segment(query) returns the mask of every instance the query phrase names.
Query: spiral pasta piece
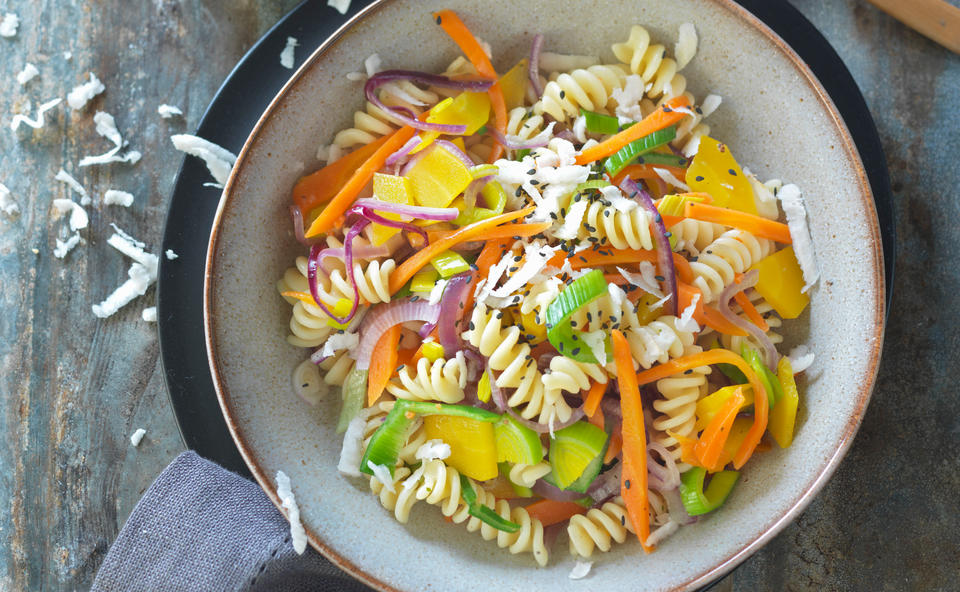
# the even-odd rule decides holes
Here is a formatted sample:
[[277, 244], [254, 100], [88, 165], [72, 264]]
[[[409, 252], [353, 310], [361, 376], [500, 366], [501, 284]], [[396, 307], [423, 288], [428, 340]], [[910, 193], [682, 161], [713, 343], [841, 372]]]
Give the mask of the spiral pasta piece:
[[591, 557], [595, 548], [605, 553], [610, 550], [612, 541], [619, 543], [625, 542], [628, 532], [632, 533], [636, 532], [626, 510], [622, 498], [618, 496], [600, 507], [589, 510], [586, 514], [576, 515], [571, 518], [567, 527], [571, 555], [587, 558]]
[[626, 68], [620, 65], [597, 65], [582, 69], [578, 69], [568, 73], [562, 73], [545, 85], [542, 98], [534, 106], [534, 113], [539, 114], [546, 113], [562, 124], [578, 116], [580, 107], [592, 111], [604, 112], [609, 110], [613, 90], [622, 87], [627, 74]]
[[650, 229], [651, 216], [640, 206], [633, 206], [625, 211], [606, 205], [600, 200], [594, 200], [588, 205], [579, 234], [581, 239], [595, 238], [602, 244], [608, 244], [617, 249], [636, 249], [651, 250], [655, 247]]
[[507, 404], [512, 407], [524, 406], [520, 413], [522, 417], [529, 419], [540, 414], [544, 424], [551, 418], [552, 406], [545, 404], [543, 381], [535, 360], [530, 354], [530, 345], [519, 342], [521, 332], [517, 325], [502, 329], [503, 312], [498, 310], [488, 310], [485, 304], [477, 304], [473, 310], [468, 330], [463, 334], [463, 338], [479, 350], [482, 355], [488, 358], [490, 368], [501, 373], [494, 380], [499, 388], [515, 388], [515, 392], [509, 397]]
[[617, 59], [627, 65], [631, 73], [639, 75], [647, 86], [646, 95], [652, 98], [664, 97], [669, 98], [684, 94], [686, 87], [686, 79], [678, 72], [677, 61], [666, 57], [666, 50], [663, 45], [651, 43], [649, 32], [642, 26], [636, 25], [632, 27], [627, 41], [613, 45], [612, 50]]
[[[333, 145], [342, 153], [370, 143], [383, 136], [391, 133], [400, 126], [393, 115], [367, 101], [363, 110], [355, 111], [353, 119], [353, 127], [341, 130], [334, 136]], [[384, 104], [391, 107], [402, 107], [408, 109], [416, 115], [420, 115], [424, 106], [433, 105], [439, 100], [438, 95], [431, 91], [421, 89], [411, 82], [406, 80], [387, 83], [379, 89], [379, 97]]]
[[518, 463], [512, 466], [509, 472], [508, 477], [511, 482], [517, 485], [528, 488], [533, 487], [537, 480], [549, 474], [552, 470], [551, 465], [547, 462], [541, 462], [536, 464], [530, 464]]
[[392, 487], [388, 488], [375, 476], [370, 476], [370, 489], [379, 499], [382, 506], [393, 513], [397, 521], [405, 524], [409, 518], [410, 511], [417, 501], [412, 489], [404, 488], [403, 483], [412, 474], [408, 467], [399, 467], [394, 472]]
[[723, 225], [686, 218], [667, 229], [677, 241], [676, 250], [686, 252], [695, 257], [726, 230]]
[[397, 398], [418, 401], [437, 401], [450, 404], [457, 403], [464, 398], [464, 388], [467, 382], [467, 369], [464, 355], [461, 350], [453, 359], [438, 359], [432, 362], [422, 357], [413, 369], [408, 365], [404, 366], [386, 386], [388, 392]]
[[[293, 305], [288, 342], [298, 347], [315, 347], [323, 343], [336, 329], [328, 324], [329, 316], [316, 304], [294, 299], [287, 298]], [[365, 268], [362, 262], [354, 262], [354, 275], [360, 298], [361, 305], [390, 301], [389, 282], [390, 275], [397, 266], [393, 258], [382, 261], [374, 260], [368, 261]], [[353, 300], [353, 291], [346, 277], [342, 261], [338, 267], [329, 272], [321, 267], [318, 273], [318, 296], [328, 308], [334, 307], [340, 299]], [[297, 257], [295, 268], [289, 268], [277, 285], [279, 292], [289, 291], [310, 292], [307, 276], [307, 267], [308, 261], [306, 257]]]
[[[690, 466], [680, 462], [680, 443], [674, 435], [689, 438], [695, 437], [696, 403], [708, 388], [706, 375], [712, 371], [706, 366], [695, 368], [691, 372], [677, 374], [657, 381], [656, 387], [662, 398], [654, 400], [652, 406], [658, 414], [653, 421], [653, 433], [651, 439], [662, 444], [668, 450], [675, 461], [680, 472], [688, 470]], [[701, 348], [695, 344], [685, 349], [684, 355], [691, 355], [703, 352]]]
[[522, 140], [528, 140], [542, 132], [546, 126], [546, 122], [542, 114], [533, 113], [525, 107], [516, 107], [509, 112], [506, 128], [506, 134], [520, 138]]
[[725, 287], [733, 282], [737, 273], [743, 273], [752, 265], [772, 252], [773, 244], [771, 240], [755, 237], [747, 231], [734, 229], [724, 233], [703, 249], [697, 260], [690, 263], [694, 276], [693, 285], [701, 290], [705, 304], [714, 302]]
[[544, 398], [552, 407], [554, 411], [554, 417], [561, 422], [568, 420], [572, 414], [572, 410], [563, 397], [563, 392], [574, 393], [589, 389], [591, 385], [591, 379], [596, 382], [607, 383], [607, 374], [600, 364], [579, 362], [561, 355], [551, 358], [549, 371], [544, 373], [542, 378], [544, 390]]
[[355, 362], [345, 350], [341, 350], [334, 353], [335, 354], [322, 362], [317, 366], [324, 371], [323, 380], [326, 384], [334, 386], [343, 386], [348, 374], [354, 369]]
[[[514, 533], [499, 530], [470, 515], [467, 505], [463, 500], [459, 473], [455, 468], [448, 466], [440, 460], [427, 461], [411, 478], [411, 482], [404, 483], [400, 488], [412, 492], [415, 498], [440, 507], [442, 513], [456, 523], [466, 522], [468, 532], [479, 532], [485, 540], [496, 540], [499, 548], [508, 548], [512, 554], [530, 552], [541, 567], [547, 564], [548, 552], [543, 539], [543, 527], [540, 521], [531, 517], [523, 507], [511, 508], [506, 500], [498, 500], [488, 491], [471, 480], [479, 504], [489, 507], [504, 519], [517, 523], [521, 527]], [[404, 500], [402, 492], [398, 498]]]

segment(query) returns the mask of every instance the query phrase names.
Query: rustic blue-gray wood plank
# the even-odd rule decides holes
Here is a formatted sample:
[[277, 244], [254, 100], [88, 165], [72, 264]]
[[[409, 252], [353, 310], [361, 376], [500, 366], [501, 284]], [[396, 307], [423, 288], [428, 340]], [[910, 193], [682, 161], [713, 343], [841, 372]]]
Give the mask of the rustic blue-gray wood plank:
[[[298, 0], [103, 1], [96, 3], [6, 1], [0, 8], [18, 13], [23, 21], [18, 36], [0, 43], [0, 149], [0, 181], [11, 189], [24, 213], [13, 221], [0, 213], [0, 452], [0, 503], [0, 590], [70, 590], [87, 588], [112, 539], [147, 485], [182, 448], [160, 374], [155, 326], [139, 320], [142, 308], [154, 305], [154, 290], [109, 319], [97, 320], [89, 310], [126, 278], [127, 260], [105, 244], [112, 221], [157, 251], [172, 182], [181, 158], [169, 145], [169, 134], [192, 130], [217, 87], [243, 52]], [[960, 414], [948, 372], [959, 364], [956, 297], [960, 290], [960, 272], [953, 261], [957, 254], [960, 169], [951, 161], [960, 151], [960, 59], [859, 0], [825, 3], [814, 0], [794, 0], [795, 5], [822, 30], [852, 71], [876, 120], [891, 170], [898, 220], [897, 286], [877, 388], [854, 447], [824, 491], [793, 524], [719, 586], [718, 590], [955, 590], [960, 553], [960, 524], [955, 499], [960, 487]], [[90, 228], [82, 233], [87, 242], [60, 261], [51, 252], [64, 223], [51, 221], [51, 200], [71, 193], [52, 179], [61, 166], [76, 176], [94, 196]], [[80, 113], [57, 107], [46, 128], [34, 133], [9, 133], [10, 113], [31, 111], [44, 100], [61, 96], [93, 71], [108, 89]], [[110, 146], [95, 133], [91, 115], [98, 109], [114, 114], [122, 134], [145, 156], [140, 164], [78, 169], [77, 162], [83, 155], [103, 153]], [[138, 198], [129, 210], [97, 203], [108, 187], [130, 191]], [[28, 61], [40, 67], [41, 76], [22, 89], [11, 78]], [[162, 121], [155, 113], [160, 102], [180, 105], [186, 117]], [[139, 426], [148, 430], [141, 447], [131, 448], [128, 437]]]

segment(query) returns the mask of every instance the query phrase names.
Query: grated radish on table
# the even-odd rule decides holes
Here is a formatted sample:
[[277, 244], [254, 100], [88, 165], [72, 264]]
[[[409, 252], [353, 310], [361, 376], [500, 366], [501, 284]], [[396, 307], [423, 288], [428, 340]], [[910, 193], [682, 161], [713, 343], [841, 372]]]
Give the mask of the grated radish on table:
[[18, 216], [20, 213], [20, 205], [13, 199], [10, 191], [4, 184], [0, 183], [0, 211], [4, 212], [6, 215], [12, 218]]
[[85, 157], [80, 160], [79, 165], [81, 167], [106, 164], [114, 162], [127, 162], [133, 164], [139, 161], [142, 155], [139, 151], [131, 150], [121, 157], [119, 153], [126, 144], [118, 130], [113, 116], [105, 112], [99, 111], [94, 115], [95, 129], [98, 134], [106, 138], [114, 144], [114, 148], [102, 155]]
[[110, 189], [104, 193], [103, 202], [106, 205], [119, 205], [124, 207], [128, 207], [134, 203], [134, 196], [128, 192]]
[[0, 21], [0, 37], [10, 38], [16, 35], [20, 20], [16, 14], [7, 12]]
[[157, 311], [156, 307], [149, 307], [142, 310], [141, 314], [142, 318], [145, 322], [157, 322]]
[[146, 433], [146, 430], [142, 428], [137, 428], [134, 432], [130, 437], [131, 446], [138, 447], [142, 441]]
[[285, 46], [280, 55], [280, 62], [282, 66], [288, 69], [293, 69], [295, 62], [295, 49], [299, 44], [296, 38], [292, 37], [287, 37]]
[[39, 75], [39, 70], [32, 63], [27, 63], [21, 72], [16, 75], [17, 82], [22, 86], [24, 86], [38, 75]]
[[172, 105], [166, 104], [162, 104], [158, 107], [157, 111], [160, 116], [165, 119], [169, 119], [174, 117], [183, 115], [183, 111], [178, 107]]
[[129, 278], [102, 302], [92, 306], [93, 313], [100, 318], [105, 318], [114, 314], [121, 308], [139, 296], [145, 294], [148, 288], [156, 281], [159, 258], [155, 255], [148, 253], [144, 250], [145, 245], [131, 237], [116, 226], [112, 225], [116, 232], [108, 239], [107, 243], [134, 261], [128, 270]]
[[45, 113], [58, 105], [62, 99], [56, 98], [41, 104], [38, 108], [36, 118], [32, 119], [27, 116], [20, 114], [15, 114], [11, 121], [10, 127], [13, 131], [17, 131], [22, 123], [34, 129], [41, 129], [45, 124]]
[[67, 254], [81, 242], [81, 238], [79, 233], [74, 233], [70, 238], [64, 241], [58, 238], [55, 242], [54, 256], [61, 259], [65, 258]]
[[89, 81], [81, 84], [73, 88], [67, 95], [67, 104], [74, 110], [79, 110], [86, 106], [87, 103], [96, 96], [104, 91], [105, 87], [95, 74], [89, 72]]

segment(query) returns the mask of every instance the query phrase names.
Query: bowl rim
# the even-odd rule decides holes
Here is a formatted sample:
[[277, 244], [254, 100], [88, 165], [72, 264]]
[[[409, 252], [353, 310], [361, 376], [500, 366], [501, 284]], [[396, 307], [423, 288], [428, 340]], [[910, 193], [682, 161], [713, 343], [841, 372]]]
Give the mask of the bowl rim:
[[[884, 340], [885, 320], [885, 273], [880, 228], [872, 190], [865, 168], [845, 122], [826, 90], [803, 59], [769, 26], [734, 0], [710, 0], [762, 34], [782, 52], [814, 93], [839, 132], [843, 146], [855, 170], [860, 197], [868, 218], [869, 233], [875, 257], [874, 276], [877, 288], [873, 304], [874, 330], [865, 380], [857, 393], [853, 411], [845, 424], [837, 447], [823, 463], [816, 476], [783, 514], [763, 527], [751, 541], [702, 573], [677, 586], [674, 590], [692, 590], [708, 584], [725, 575], [771, 540], [803, 511], [831, 477], [848, 451], [861, 424], [875, 385]], [[230, 408], [230, 397], [217, 359], [216, 320], [213, 284], [221, 226], [238, 178], [265, 125], [278, 109], [286, 96], [310, 70], [319, 66], [322, 56], [343, 37], [346, 32], [369, 16], [397, 0], [376, 0], [349, 19], [312, 52], [272, 99], [245, 141], [222, 192], [211, 228], [204, 270], [203, 305], [205, 346], [216, 395], [231, 435], [241, 455], [257, 482], [281, 513], [282, 505], [273, 481], [260, 465], [252, 449], [247, 444]], [[358, 580], [373, 588], [387, 592], [403, 592], [392, 585], [370, 575], [362, 568], [330, 547], [304, 524], [309, 543], [326, 558]]]

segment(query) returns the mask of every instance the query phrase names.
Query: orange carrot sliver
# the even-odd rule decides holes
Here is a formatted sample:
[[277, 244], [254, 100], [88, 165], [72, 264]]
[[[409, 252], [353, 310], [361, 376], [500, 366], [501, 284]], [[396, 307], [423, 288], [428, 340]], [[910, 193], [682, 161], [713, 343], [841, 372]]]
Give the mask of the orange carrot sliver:
[[368, 380], [367, 407], [372, 406], [380, 396], [384, 390], [397, 365], [398, 347], [402, 330], [402, 325], [398, 324], [389, 328], [378, 340], [372, 354], [369, 367]]
[[[483, 239], [487, 241], [510, 238], [523, 238], [532, 236], [541, 233], [552, 225], [548, 222], [542, 223], [522, 223], [508, 224], [494, 228], [484, 234]], [[430, 242], [442, 239], [451, 235], [458, 230], [427, 231]]]
[[731, 428], [738, 412], [745, 401], [742, 386], [737, 388], [731, 396], [727, 399], [707, 426], [694, 448], [694, 454], [699, 460], [702, 466], [713, 472], [723, 469], [718, 464]]
[[475, 262], [476, 272], [472, 275], [470, 280], [466, 289], [467, 295], [464, 304], [465, 315], [470, 313], [466, 312], [472, 310], [474, 299], [474, 288], [481, 277], [486, 277], [491, 266], [500, 260], [510, 243], [510, 239], [496, 239], [494, 240], [489, 240], [484, 246]]
[[613, 459], [618, 457], [622, 450], [622, 436], [620, 428], [615, 428], [610, 437], [610, 443], [604, 458], [604, 464], [609, 464]]
[[[599, 248], [598, 250], [588, 249], [577, 254], [570, 260], [573, 270], [589, 267], [597, 267], [607, 265], [619, 265], [635, 263], [646, 261], [653, 263], [657, 263], [657, 251], [637, 250], [628, 249], [624, 250]], [[674, 266], [679, 280], [689, 283], [693, 281], [693, 272], [688, 261], [680, 253], [673, 253]], [[560, 263], [562, 264], [562, 254], [558, 254]]]
[[294, 298], [308, 304], [317, 305], [313, 297], [310, 293], [306, 292], [290, 291], [285, 291], [281, 293], [281, 296]]
[[662, 106], [641, 121], [609, 138], [603, 142], [583, 151], [576, 159], [576, 164], [582, 165], [591, 163], [615, 153], [629, 143], [674, 124], [689, 114], [674, 110], [680, 108], [689, 107], [689, 100], [682, 95], [670, 99]]
[[[433, 14], [434, 19], [458, 46], [480, 75], [487, 78], [496, 80], [498, 76], [489, 58], [481, 45], [455, 12], [449, 9], [437, 12]], [[501, 86], [498, 79], [488, 90], [495, 119], [495, 126], [501, 133], [505, 133], [507, 121], [506, 105]], [[489, 159], [491, 163], [497, 160], [503, 152], [503, 145], [496, 143]]]
[[373, 177], [385, 164], [386, 159], [404, 145], [414, 134], [415, 130], [409, 126], [404, 126], [395, 132], [359, 167], [313, 222], [305, 234], [306, 237], [312, 237], [330, 230], [353, 203], [356, 197]]
[[[726, 349], [715, 349], [696, 354], [680, 357], [635, 375], [639, 384], [644, 385], [682, 372], [689, 369], [721, 363], [732, 364], [742, 371], [747, 378], [753, 390], [755, 401], [767, 401], [767, 393], [759, 378], [750, 365], [741, 357]], [[742, 444], [734, 456], [733, 462], [736, 469], [740, 469], [749, 459], [766, 429], [769, 415], [769, 405], [757, 404], [754, 408], [754, 421]]]
[[699, 324], [704, 325], [722, 334], [738, 336], [746, 336], [746, 332], [726, 319], [717, 309], [705, 305], [701, 292], [698, 288], [678, 280], [678, 306], [684, 309], [692, 303], [692, 299], [696, 295], [700, 296], [695, 309], [693, 317]]
[[734, 299], [739, 304], [749, 320], [759, 327], [764, 332], [768, 331], [769, 327], [763, 317], [758, 311], [743, 291], [735, 293]]
[[607, 388], [607, 383], [594, 382], [591, 387], [584, 402], [583, 410], [588, 417], [592, 418], [596, 412]]
[[394, 295], [410, 279], [432, 259], [444, 251], [459, 243], [477, 238], [489, 229], [525, 216], [534, 210], [536, 206], [529, 206], [523, 209], [506, 213], [473, 223], [463, 227], [449, 236], [432, 243], [417, 252], [402, 263], [390, 277], [389, 292]]
[[587, 508], [575, 502], [565, 502], [543, 499], [526, 506], [525, 509], [532, 519], [538, 519], [542, 524], [545, 527], [561, 523], [569, 519], [575, 515], [586, 513]]
[[294, 203], [300, 210], [305, 219], [316, 208], [332, 199], [348, 181], [357, 169], [375, 153], [378, 148], [388, 140], [389, 135], [380, 138], [346, 155], [332, 163], [309, 175], [302, 177], [294, 187], [292, 197]]
[[711, 205], [693, 202], [687, 202], [685, 206], [684, 215], [688, 218], [730, 226], [749, 232], [755, 236], [769, 239], [783, 244], [792, 244], [792, 239], [787, 225], [782, 223], [773, 221], [759, 216], [727, 208], [723, 208]]
[[647, 449], [644, 420], [639, 388], [628, 341], [621, 331], [615, 329], [611, 333], [613, 348], [613, 355], [616, 366], [621, 398], [623, 453], [623, 473], [621, 491], [631, 521], [636, 529], [638, 538], [645, 552], [652, 552], [653, 548], [646, 543], [650, 533], [647, 482]]

